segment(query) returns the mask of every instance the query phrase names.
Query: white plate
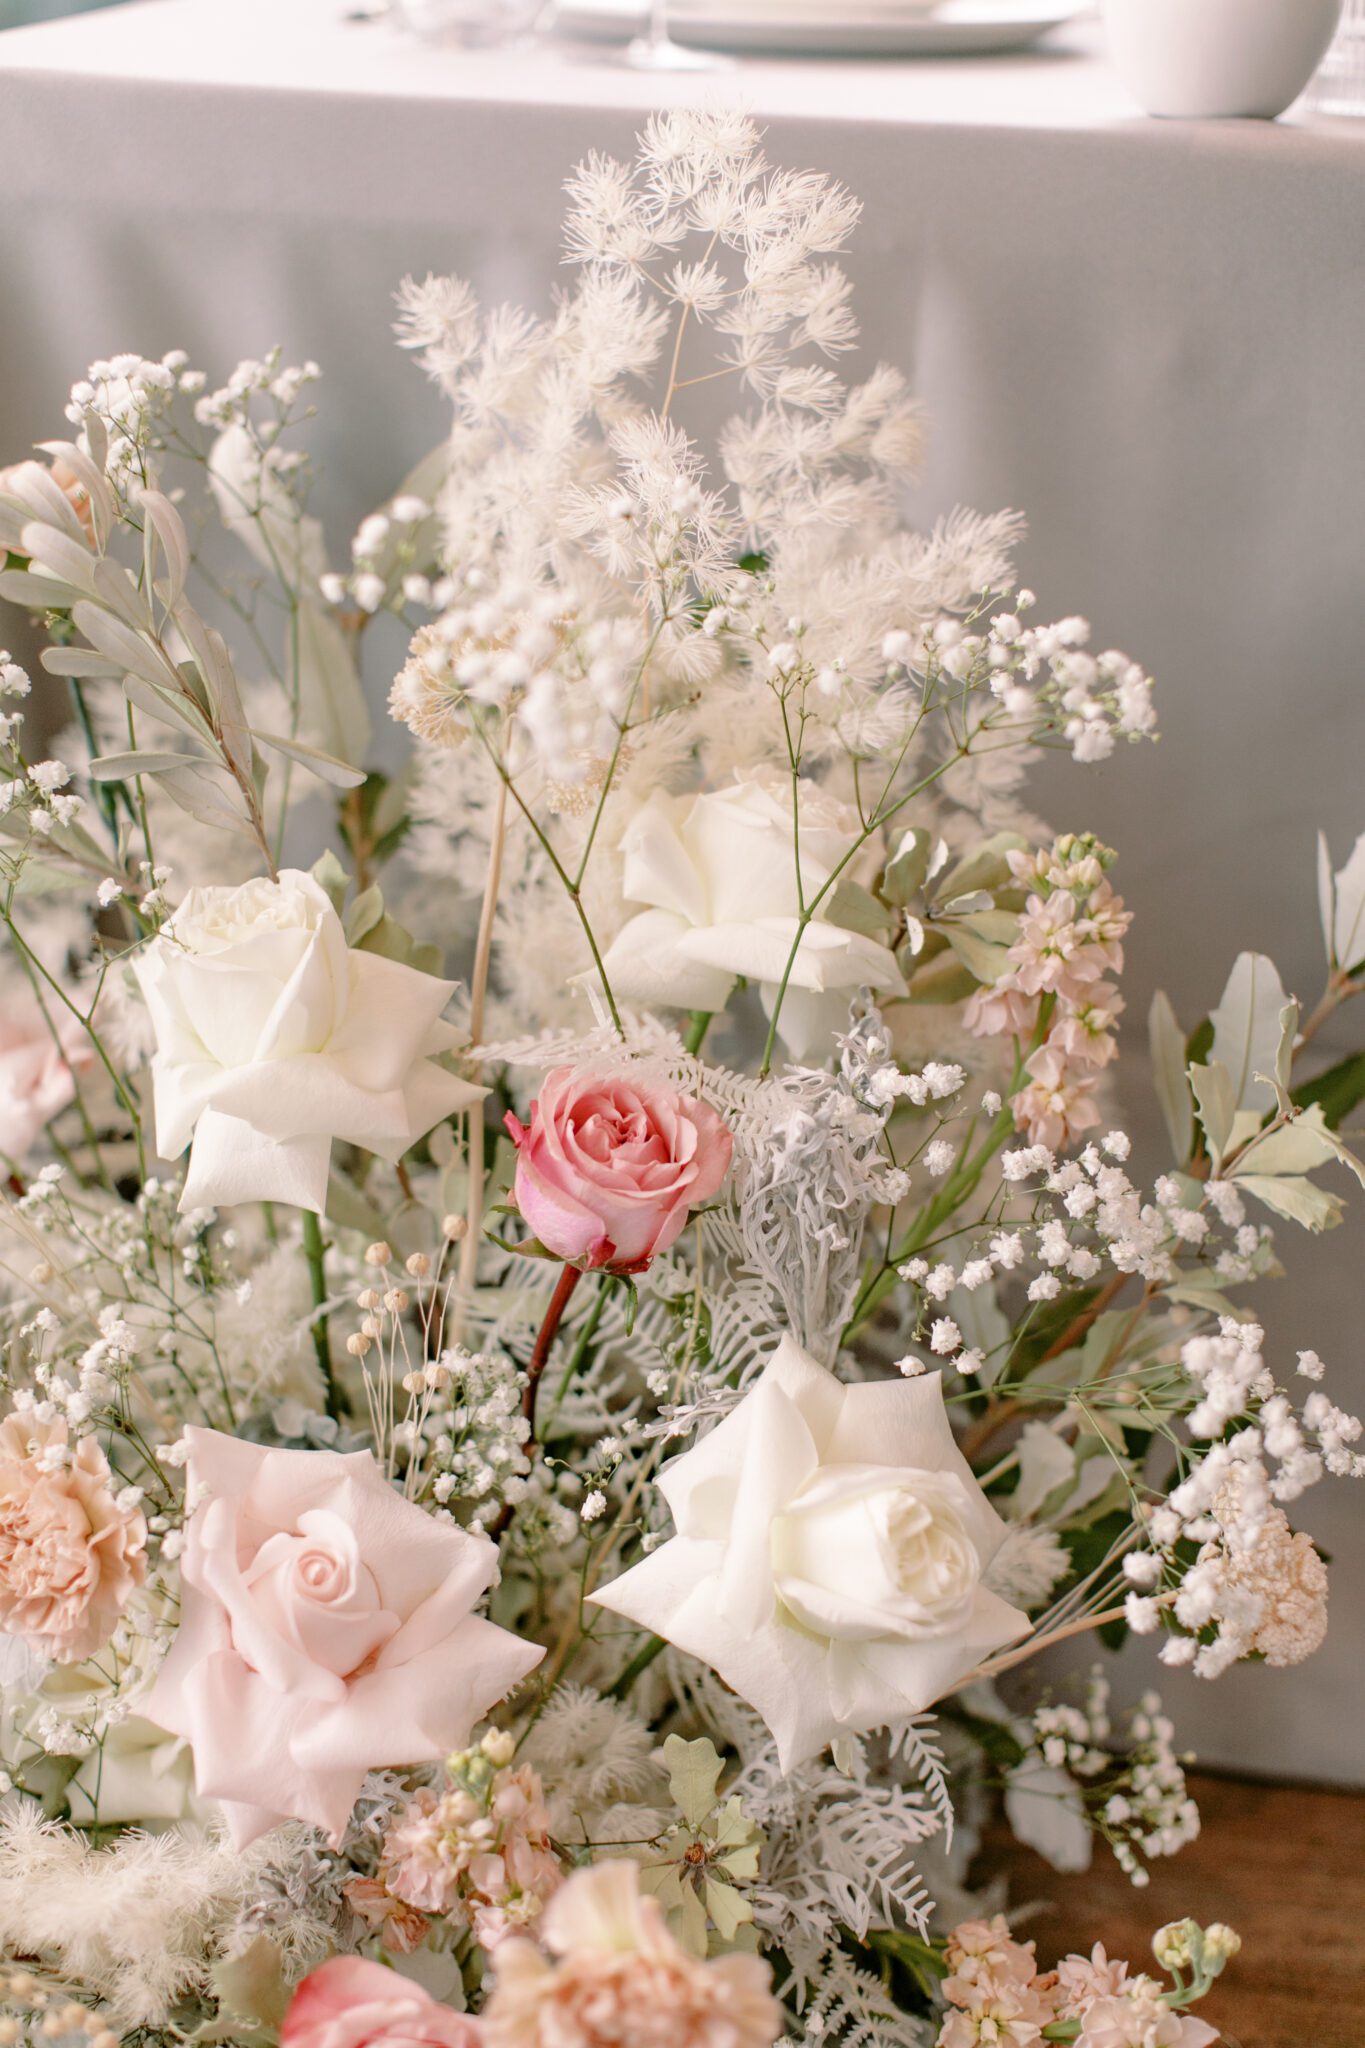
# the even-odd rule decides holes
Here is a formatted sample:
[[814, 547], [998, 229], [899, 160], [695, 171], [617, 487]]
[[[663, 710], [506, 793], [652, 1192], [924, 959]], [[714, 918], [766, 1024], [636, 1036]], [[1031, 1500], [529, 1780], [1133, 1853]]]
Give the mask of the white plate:
[[[846, 13], [806, 19], [744, 0], [679, 0], [669, 7], [668, 32], [677, 43], [733, 52], [839, 56], [944, 55], [997, 53], [1026, 48], [1051, 29], [1085, 12], [1090, 0], [944, 0], [926, 10], [904, 11], [863, 0]], [[639, 0], [561, 0], [554, 22], [562, 33], [600, 41], [620, 41], [642, 30], [646, 11]]]

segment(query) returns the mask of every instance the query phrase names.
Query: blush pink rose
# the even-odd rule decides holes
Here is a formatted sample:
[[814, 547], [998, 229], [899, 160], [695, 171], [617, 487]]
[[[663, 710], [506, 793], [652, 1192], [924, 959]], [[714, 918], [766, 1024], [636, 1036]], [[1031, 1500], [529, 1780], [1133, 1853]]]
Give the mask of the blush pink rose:
[[513, 1193], [519, 1210], [542, 1244], [568, 1263], [623, 1273], [638, 1272], [679, 1237], [691, 1208], [712, 1198], [720, 1187], [730, 1164], [733, 1139], [717, 1113], [691, 1096], [625, 1072], [603, 1073], [564, 1067], [547, 1073], [526, 1127], [510, 1114], [506, 1123], [519, 1151]]
[[0, 1427], [0, 1631], [21, 1637], [40, 1653], [60, 1663], [79, 1662], [101, 1649], [108, 1641], [133, 1591], [145, 1579], [147, 1526], [141, 1509], [121, 1507], [115, 1494], [118, 1483], [99, 1444], [89, 1435], [70, 1444], [65, 1418], [42, 1421], [31, 1411], [11, 1413]]
[[339, 1840], [368, 1769], [431, 1761], [466, 1743], [474, 1723], [539, 1662], [544, 1652], [472, 1613], [495, 1573], [493, 1543], [437, 1521], [393, 1490], [371, 1454], [268, 1449], [211, 1430], [188, 1428], [187, 1495], [197, 1502], [182, 1563], [181, 1625], [146, 1706], [149, 1719], [192, 1744], [199, 1796], [221, 1802], [237, 1847], [290, 1816], [307, 1821]]
[[51, 1024], [30, 989], [7, 997], [0, 1012], [0, 1151], [16, 1162], [23, 1160], [49, 1121], [69, 1105], [75, 1096], [74, 1072], [90, 1066], [95, 1056], [88, 1036], [53, 996], [50, 1006]]
[[298, 1984], [279, 2033], [281, 2048], [369, 2048], [369, 2044], [385, 2043], [387, 2048], [481, 2048], [483, 2031], [474, 2018], [437, 2002], [419, 1986], [380, 1964], [355, 1957], [337, 1957], [321, 1965]]

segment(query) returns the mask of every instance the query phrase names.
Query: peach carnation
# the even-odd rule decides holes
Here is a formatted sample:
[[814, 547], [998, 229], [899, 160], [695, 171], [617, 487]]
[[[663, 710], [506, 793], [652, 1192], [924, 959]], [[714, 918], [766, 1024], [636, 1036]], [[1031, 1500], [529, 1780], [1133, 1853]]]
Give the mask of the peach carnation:
[[782, 2010], [771, 1994], [769, 1966], [750, 1954], [732, 1954], [706, 1962], [693, 1957], [671, 1936], [657, 1902], [640, 1894], [638, 1866], [623, 1858], [580, 1871], [550, 1900], [539, 1926], [551, 1960], [526, 1938], [507, 1938], [496, 1951], [496, 1985], [482, 2017], [487, 2048], [770, 2048], [783, 2026]]
[[116, 1480], [103, 1451], [91, 1435], [71, 1443], [65, 1418], [40, 1419], [32, 1408], [10, 1414], [0, 1426], [0, 1631], [22, 1637], [35, 1649], [61, 1663], [77, 1663], [107, 1643], [133, 1591], [145, 1579], [147, 1524], [138, 1508], [121, 1506], [115, 1494]]

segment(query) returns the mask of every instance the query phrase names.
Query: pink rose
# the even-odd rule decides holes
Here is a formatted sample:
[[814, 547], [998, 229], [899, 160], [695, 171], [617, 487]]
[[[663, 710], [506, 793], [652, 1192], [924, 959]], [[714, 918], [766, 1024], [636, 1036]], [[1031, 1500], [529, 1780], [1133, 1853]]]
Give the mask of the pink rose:
[[267, 1449], [217, 1432], [191, 1427], [187, 1495], [197, 1501], [182, 1565], [182, 1623], [147, 1705], [148, 1718], [192, 1743], [198, 1793], [221, 1802], [237, 1847], [291, 1816], [321, 1827], [338, 1841], [368, 1769], [433, 1760], [466, 1743], [473, 1724], [539, 1662], [543, 1653], [471, 1612], [496, 1570], [496, 1548], [402, 1500], [369, 1454]]
[[0, 1015], [0, 1151], [16, 1162], [25, 1158], [48, 1122], [73, 1101], [75, 1093], [74, 1071], [91, 1065], [94, 1055], [88, 1036], [54, 995], [49, 999], [50, 1024], [32, 991], [25, 989], [7, 997]]
[[484, 2038], [478, 2021], [436, 2001], [419, 1986], [378, 1963], [354, 1957], [337, 1957], [321, 1965], [298, 1984], [279, 2033], [281, 2048], [368, 2048], [368, 2044], [383, 2043], [389, 2048], [480, 2048]]
[[89, 1435], [70, 1445], [65, 1418], [39, 1421], [30, 1410], [11, 1414], [0, 1427], [0, 1631], [22, 1637], [35, 1649], [61, 1663], [78, 1662], [106, 1645], [133, 1591], [145, 1579], [147, 1525], [140, 1509], [120, 1507], [114, 1493], [115, 1477], [99, 1444]]
[[695, 1098], [625, 1071], [605, 1074], [560, 1067], [548, 1073], [531, 1110], [529, 1129], [509, 1114], [506, 1124], [519, 1150], [513, 1194], [521, 1213], [542, 1244], [566, 1262], [623, 1273], [640, 1271], [681, 1234], [691, 1208], [716, 1194], [730, 1165], [732, 1139], [720, 1116]]

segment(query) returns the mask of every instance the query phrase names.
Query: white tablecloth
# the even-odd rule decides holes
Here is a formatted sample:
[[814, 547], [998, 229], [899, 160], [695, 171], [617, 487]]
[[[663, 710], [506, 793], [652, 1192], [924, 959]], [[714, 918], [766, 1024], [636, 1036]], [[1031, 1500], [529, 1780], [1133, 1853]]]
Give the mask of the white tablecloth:
[[[1103, 644], [1124, 645], [1158, 674], [1164, 741], [1100, 769], [1050, 774], [1043, 805], [1058, 822], [1098, 828], [1122, 849], [1121, 883], [1139, 913], [1127, 983], [1134, 1072], [1150, 988], [1163, 983], [1190, 1022], [1209, 1006], [1238, 947], [1261, 944], [1308, 999], [1320, 984], [1312, 835], [1324, 823], [1342, 855], [1364, 823], [1365, 123], [1171, 124], [1138, 118], [1086, 32], [1071, 30], [1036, 57], [906, 63], [747, 62], [718, 82], [766, 119], [774, 156], [841, 174], [867, 201], [854, 261], [868, 353], [903, 363], [930, 409], [934, 441], [914, 510], [1021, 505], [1033, 523], [1022, 566], [1046, 608], [1087, 611]], [[384, 25], [341, 25], [336, 0], [155, 0], [0, 37], [0, 448], [8, 457], [59, 426], [64, 389], [94, 354], [182, 346], [213, 372], [274, 342], [323, 363], [320, 502], [337, 541], [443, 429], [439, 405], [390, 345], [388, 293], [405, 271], [459, 269], [491, 294], [545, 297], [555, 272], [559, 180], [588, 146], [625, 149], [645, 107], [716, 92], [710, 78], [645, 79], [588, 50], [468, 55], [406, 42]], [[1365, 1778], [1357, 1692], [1364, 1642], [1365, 1520], [1345, 1487], [1304, 1503], [1304, 1520], [1334, 1552], [1337, 1625], [1326, 1649], [1298, 1673], [1235, 1672], [1214, 1690], [1171, 1680], [1183, 1728], [1209, 1755], [1269, 1769]], [[1296, 1279], [1262, 1302], [1279, 1347], [1314, 1345], [1364, 1396], [1358, 1249], [1294, 1239]]]

